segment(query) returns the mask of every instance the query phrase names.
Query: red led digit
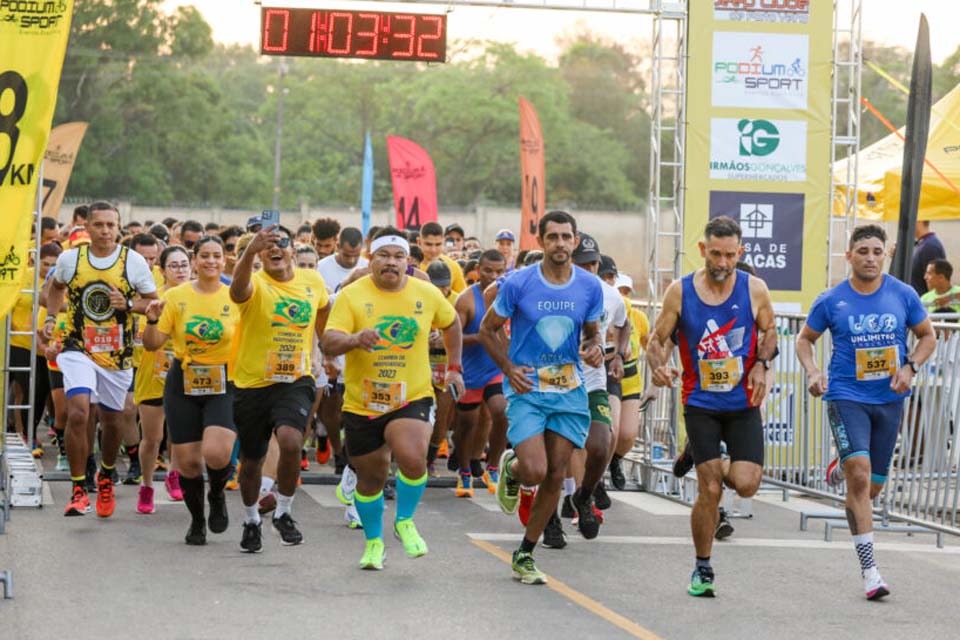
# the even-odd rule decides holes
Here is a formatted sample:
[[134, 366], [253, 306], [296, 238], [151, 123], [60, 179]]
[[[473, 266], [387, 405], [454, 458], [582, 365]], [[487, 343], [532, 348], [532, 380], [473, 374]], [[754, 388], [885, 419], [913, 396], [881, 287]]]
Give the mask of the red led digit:
[[357, 17], [361, 20], [372, 19], [373, 23], [369, 31], [357, 31], [356, 35], [358, 39], [362, 37], [367, 37], [371, 38], [370, 49], [362, 49], [358, 48], [355, 52], [355, 55], [362, 56], [376, 56], [378, 51], [379, 43], [379, 35], [380, 15], [373, 13], [359, 13]]
[[398, 28], [394, 30], [393, 37], [398, 40], [409, 39], [409, 47], [405, 50], [397, 50], [393, 52], [393, 58], [409, 58], [413, 56], [415, 44], [416, 22], [415, 16], [411, 15], [395, 15], [394, 19], [398, 27], [400, 22], [404, 20], [409, 21], [409, 33], [401, 33]]
[[315, 11], [311, 17], [311, 25], [309, 45], [308, 48], [310, 52], [319, 53], [324, 53], [324, 43], [326, 39], [327, 26], [325, 12], [321, 11]]
[[439, 41], [442, 35], [442, 19], [438, 16], [427, 16], [425, 15], [420, 17], [424, 23], [428, 25], [432, 22], [435, 28], [435, 33], [422, 33], [417, 39], [417, 56], [421, 58], [432, 58], [437, 59], [441, 56], [435, 51], [425, 51], [423, 46], [425, 41]]
[[[263, 52], [283, 52], [287, 51], [290, 20], [290, 9], [267, 9], [264, 17], [263, 48]], [[277, 29], [275, 17], [281, 18], [281, 23], [279, 29], [281, 38], [279, 46], [271, 43], [275, 38]]]
[[[349, 55], [351, 50], [353, 25], [353, 13], [343, 12], [329, 12], [329, 34], [326, 53], [336, 55]], [[335, 42], [343, 36], [345, 31], [345, 46], [341, 49], [335, 48]], [[341, 19], [339, 31], [337, 19]]]

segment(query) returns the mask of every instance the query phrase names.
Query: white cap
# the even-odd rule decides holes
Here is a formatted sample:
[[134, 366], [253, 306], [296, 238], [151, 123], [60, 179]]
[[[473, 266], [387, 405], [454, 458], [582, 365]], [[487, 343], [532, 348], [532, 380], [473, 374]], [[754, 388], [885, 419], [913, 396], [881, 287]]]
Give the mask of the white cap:
[[617, 276], [614, 285], [616, 288], [627, 287], [631, 291], [633, 291], [633, 281], [631, 277], [621, 272]]

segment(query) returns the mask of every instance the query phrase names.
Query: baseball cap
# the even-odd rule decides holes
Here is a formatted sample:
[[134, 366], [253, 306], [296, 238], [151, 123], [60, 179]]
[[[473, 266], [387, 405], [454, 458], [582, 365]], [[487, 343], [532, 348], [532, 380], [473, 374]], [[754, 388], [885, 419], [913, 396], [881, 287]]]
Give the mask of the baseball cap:
[[253, 227], [262, 227], [262, 220], [260, 215], [255, 215], [248, 219], [246, 223], [246, 230], [249, 231], [253, 229]]
[[612, 257], [605, 255], [601, 255], [599, 267], [598, 271], [598, 275], [612, 274], [616, 275], [618, 271], [616, 264]]
[[582, 232], [577, 234], [580, 239], [580, 243], [574, 250], [572, 254], [573, 262], [577, 264], [585, 264], [600, 261], [601, 257], [599, 246], [593, 237]]
[[159, 240], [165, 243], [169, 243], [169, 232], [166, 226], [161, 223], [157, 223], [150, 227], [149, 233], [155, 236]]
[[451, 285], [452, 281], [451, 271], [447, 264], [441, 260], [438, 259], [431, 262], [427, 268], [427, 274], [430, 279], [431, 283], [438, 287], [446, 287]]
[[461, 236], [465, 236], [465, 233], [462, 227], [458, 223], [454, 223], [446, 227], [444, 235], [448, 235], [453, 232], [458, 232]]
[[498, 231], [495, 238], [496, 241], [505, 240], [510, 240], [511, 242], [515, 242], [515, 234], [509, 229], [505, 228]]
[[621, 273], [619, 273], [614, 284], [615, 288], [619, 289], [624, 287], [628, 288], [632, 292], [633, 290], [633, 283], [632, 278], [628, 275]]

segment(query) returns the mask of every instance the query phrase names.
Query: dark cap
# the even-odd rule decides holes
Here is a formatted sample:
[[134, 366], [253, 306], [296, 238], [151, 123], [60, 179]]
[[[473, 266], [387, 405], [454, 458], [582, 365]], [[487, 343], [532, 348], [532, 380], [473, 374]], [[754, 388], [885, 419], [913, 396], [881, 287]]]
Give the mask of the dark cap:
[[616, 264], [612, 257], [605, 255], [601, 255], [599, 267], [598, 271], [598, 275], [602, 276], [608, 274], [617, 275], [618, 271]]
[[572, 259], [575, 264], [585, 264], [600, 261], [601, 255], [599, 247], [595, 239], [590, 235], [580, 232], [578, 236], [580, 240], [579, 244], [574, 250], [572, 254]]
[[255, 226], [258, 229], [262, 227], [262, 220], [261, 215], [255, 215], [248, 219], [246, 226], [246, 230], [249, 231], [253, 230]]
[[169, 243], [169, 231], [165, 225], [161, 223], [157, 223], [150, 227], [149, 232], [159, 240], [165, 243]]
[[444, 261], [438, 259], [431, 262], [428, 266], [426, 271], [431, 283], [438, 287], [446, 287], [451, 285], [452, 281], [452, 277], [450, 269]]
[[458, 232], [461, 236], [465, 236], [465, 233], [462, 227], [458, 223], [454, 223], [448, 226], [447, 226], [445, 230], [444, 235], [448, 235], [452, 232]]

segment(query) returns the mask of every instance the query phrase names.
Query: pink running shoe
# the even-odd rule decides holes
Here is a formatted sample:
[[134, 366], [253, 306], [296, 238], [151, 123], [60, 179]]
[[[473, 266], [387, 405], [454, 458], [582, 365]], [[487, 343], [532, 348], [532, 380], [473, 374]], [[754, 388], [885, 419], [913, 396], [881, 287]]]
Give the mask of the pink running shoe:
[[172, 470], [167, 473], [164, 483], [169, 496], [172, 501], [183, 501], [183, 493], [179, 481], [179, 472]]
[[151, 514], [155, 512], [154, 499], [154, 488], [141, 485], [139, 489], [137, 508], [138, 513], [143, 514]]

